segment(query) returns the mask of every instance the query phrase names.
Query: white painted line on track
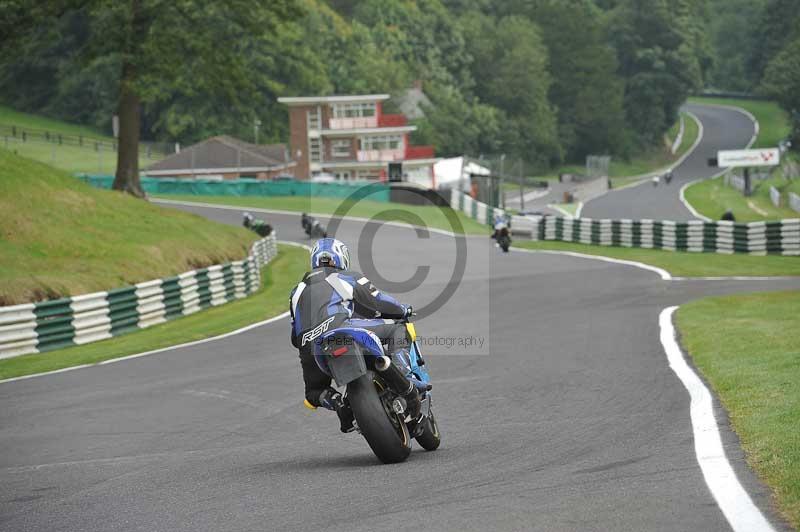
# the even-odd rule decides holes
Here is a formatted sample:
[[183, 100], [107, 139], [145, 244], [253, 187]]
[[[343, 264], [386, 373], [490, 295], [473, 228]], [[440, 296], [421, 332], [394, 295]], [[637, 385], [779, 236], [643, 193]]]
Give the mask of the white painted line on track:
[[[199, 202], [172, 200], [157, 198], [150, 198], [149, 201], [153, 203], [158, 203], [200, 207], [243, 212], [260, 212], [268, 214], [276, 214], [300, 216], [301, 212], [284, 210], [230, 205]], [[361, 222], [365, 223], [369, 222], [398, 227], [416, 229], [423, 229], [432, 233], [441, 234], [446, 236], [473, 237], [477, 237], [484, 238], [484, 235], [457, 234], [446, 230], [394, 221], [384, 221], [376, 219], [348, 216], [342, 216], [342, 220]], [[311, 216], [330, 220], [334, 216], [330, 213], [306, 213]], [[487, 234], [489, 233], [489, 229], [487, 225]]]
[[671, 274], [667, 271], [661, 268], [643, 263], [639, 262], [612, 258], [603, 256], [579, 253], [580, 252], [552, 250], [537, 250], [512, 247], [511, 251], [526, 253], [538, 253], [564, 255], [613, 263], [631, 266], [646, 270], [658, 274], [664, 280], [672, 280]]
[[576, 210], [576, 216], [574, 216], [569, 212], [556, 204], [547, 204], [546, 207], [554, 210], [564, 215], [567, 219], [572, 219], [579, 216], [580, 209], [582, 208], [582, 203], [579, 202], [578, 208]]
[[696, 457], [707, 485], [718, 505], [734, 532], [771, 532], [775, 530], [754, 503], [738, 479], [725, 454], [718, 426], [713, 411], [712, 395], [699, 377], [688, 365], [677, 342], [672, 317], [678, 307], [674, 306], [663, 309], [659, 316], [660, 338], [671, 368], [686, 388], [690, 396], [690, 414], [692, 422]]
[[686, 183], [681, 187], [679, 194], [679, 198], [681, 202], [688, 211], [697, 219], [707, 222], [712, 222], [711, 218], [705, 216], [700, 213], [686, 200], [685, 195], [685, 190], [690, 186], [706, 179], [712, 179], [716, 177], [721, 174], [716, 174], [716, 175], [706, 178], [697, 179]]
[[202, 344], [226, 338], [243, 333], [248, 331], [283, 319], [289, 317], [290, 313], [288, 311], [281, 314], [265, 320], [219, 335], [208, 338], [166, 347], [98, 362], [93, 364], [87, 364], [76, 366], [40, 373], [0, 380], [0, 384], [60, 373], [91, 367], [116, 363], [123, 361], [147, 356], [163, 352]]
[[297, 247], [305, 249], [307, 251], [311, 252], [312, 248], [309, 246], [304, 244], [291, 241], [281, 240], [277, 240], [277, 243], [289, 246]]
[[767, 281], [790, 280], [800, 280], [800, 277], [792, 276], [715, 276], [703, 276], [699, 277], [673, 277], [672, 281], [693, 281], [697, 280], [702, 281]]

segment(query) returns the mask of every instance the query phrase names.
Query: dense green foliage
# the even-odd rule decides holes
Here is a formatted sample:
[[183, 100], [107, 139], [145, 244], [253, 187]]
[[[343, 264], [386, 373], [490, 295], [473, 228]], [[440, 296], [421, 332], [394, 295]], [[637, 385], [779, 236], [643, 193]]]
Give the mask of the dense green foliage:
[[757, 94], [774, 99], [788, 113], [792, 123], [793, 150], [800, 147], [800, 60], [800, 0], [709, 0], [713, 16], [708, 19], [713, 49], [713, 65], [707, 80], [707, 86], [714, 90]]
[[[44, 113], [108, 130], [119, 98], [124, 59], [135, 56], [140, 71], [135, 85], [142, 102], [142, 138], [187, 143], [221, 132], [251, 139], [254, 119], [262, 120], [260, 141], [286, 141], [287, 110], [275, 101], [279, 95], [387, 92], [399, 98], [414, 80], [422, 80], [430, 102], [414, 140], [436, 143], [439, 155], [505, 153], [539, 169], [566, 161], [582, 162], [584, 155], [608, 153], [622, 159], [642, 148], [660, 145], [687, 95], [714, 79], [735, 78], [735, 64], [769, 70], [753, 49], [738, 51], [727, 66], [718, 59], [722, 49], [732, 49], [737, 41], [719, 27], [725, 20], [742, 25], [734, 12], [718, 10], [720, 0], [419, 0], [286, 0], [264, 3], [229, 0], [90, 2], [17, 0], [9, 2], [10, 24], [0, 29], [19, 34], [0, 48], [0, 101], [19, 109]], [[149, 15], [143, 41], [130, 54], [130, 34], [123, 31], [133, 4]], [[777, 22], [749, 4], [741, 9], [766, 25]], [[765, 5], [784, 3], [788, 0], [761, 0]], [[785, 46], [775, 38], [775, 50]]]

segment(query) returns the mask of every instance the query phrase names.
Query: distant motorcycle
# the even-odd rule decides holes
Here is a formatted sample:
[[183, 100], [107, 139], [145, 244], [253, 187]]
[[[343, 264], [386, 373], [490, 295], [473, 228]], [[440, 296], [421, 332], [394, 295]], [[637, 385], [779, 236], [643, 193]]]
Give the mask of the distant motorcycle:
[[665, 184], [669, 185], [671, 183], [673, 176], [673, 174], [671, 170], [664, 175], [664, 178]]
[[657, 187], [659, 183], [660, 179], [659, 176], [653, 176], [652, 181], [653, 187]]
[[260, 236], [265, 237], [272, 233], [272, 226], [263, 220], [257, 219], [253, 217], [250, 213], [245, 212], [243, 215], [243, 226], [255, 232]]
[[317, 220], [313, 217], [306, 214], [307, 213], [302, 213], [301, 218], [301, 224], [308, 237], [312, 239], [319, 239], [327, 237], [327, 232], [324, 226]]
[[496, 239], [499, 246], [503, 252], [508, 253], [511, 242], [511, 239], [509, 231], [507, 227], [502, 227], [497, 233]]

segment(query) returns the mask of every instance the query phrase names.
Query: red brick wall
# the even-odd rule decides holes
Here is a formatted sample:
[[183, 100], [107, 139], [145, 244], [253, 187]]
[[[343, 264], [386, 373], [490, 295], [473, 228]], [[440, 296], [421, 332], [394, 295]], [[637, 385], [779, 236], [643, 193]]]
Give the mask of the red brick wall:
[[298, 162], [295, 168], [295, 175], [300, 179], [307, 179], [310, 177], [308, 149], [307, 113], [313, 106], [290, 106], [289, 111], [290, 135], [289, 141], [290, 149], [290, 157]]
[[324, 129], [329, 129], [330, 119], [333, 114], [332, 106], [329, 104], [321, 105], [321, 127]]

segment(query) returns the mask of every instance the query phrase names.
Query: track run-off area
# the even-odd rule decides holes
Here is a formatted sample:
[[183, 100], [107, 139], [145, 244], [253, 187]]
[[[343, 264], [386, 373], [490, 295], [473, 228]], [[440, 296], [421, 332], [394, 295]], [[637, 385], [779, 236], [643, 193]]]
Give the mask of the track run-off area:
[[[752, 530], [784, 527], [772, 509], [769, 492], [750, 471], [725, 415], [682, 354], [671, 348], [671, 308], [706, 295], [800, 288], [800, 279], [744, 280], [667, 280], [657, 272], [631, 265], [551, 252], [499, 253], [488, 236], [459, 238], [439, 232], [419, 233], [407, 227], [344, 220], [335, 235], [350, 245], [353, 261], [379, 285], [420, 310], [449, 289], [453, 293], [442, 307], [416, 322], [434, 385], [434, 403], [443, 438], [442, 448], [430, 454], [416, 447], [406, 464], [380, 465], [360, 435], [340, 435], [335, 414], [305, 410], [299, 360], [289, 341], [289, 321], [284, 317], [233, 335], [128, 360], [0, 384], [0, 529], [32, 531], [147, 531], [330, 530], [366, 531], [412, 528], [419, 530]], [[297, 214], [264, 214], [281, 239], [308, 244]], [[243, 210], [173, 205], [225, 223], [240, 224]], [[403, 294], [389, 287], [412, 277], [420, 267], [426, 268], [422, 284]], [[725, 508], [742, 506], [742, 495], [752, 506], [732, 516]], [[466, 267], [462, 276], [452, 277], [460, 259]], [[461, 244], [467, 254], [456, 259]]]

